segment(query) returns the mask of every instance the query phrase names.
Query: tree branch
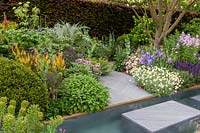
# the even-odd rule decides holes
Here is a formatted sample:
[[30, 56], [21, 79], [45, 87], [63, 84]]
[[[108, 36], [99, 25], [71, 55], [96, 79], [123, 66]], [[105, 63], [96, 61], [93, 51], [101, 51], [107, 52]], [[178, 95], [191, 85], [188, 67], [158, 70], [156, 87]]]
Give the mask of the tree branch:
[[189, 3], [186, 7], [181, 13], [174, 23], [171, 25], [166, 34], [167, 35], [176, 27], [182, 18], [190, 7], [191, 7], [199, 0], [193, 0], [193, 1]]
[[150, 12], [153, 19], [156, 24], [160, 24], [159, 23], [157, 15], [156, 10], [153, 4], [152, 0], [147, 0], [149, 7]]

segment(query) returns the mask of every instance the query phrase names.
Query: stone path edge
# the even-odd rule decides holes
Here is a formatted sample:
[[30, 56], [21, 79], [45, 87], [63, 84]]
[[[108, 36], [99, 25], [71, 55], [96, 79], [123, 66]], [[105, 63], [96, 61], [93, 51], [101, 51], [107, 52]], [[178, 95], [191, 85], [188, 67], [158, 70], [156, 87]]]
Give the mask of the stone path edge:
[[[108, 109], [124, 105], [138, 102], [146, 100], [150, 100], [151, 99], [156, 98], [156, 96], [148, 96], [146, 97], [140, 98], [132, 100], [131, 100], [124, 102], [119, 103], [110, 105], [106, 107], [102, 110], [98, 111], [98, 112]], [[74, 113], [76, 114], [68, 115], [64, 115], [63, 118], [65, 120], [74, 118], [90, 114], [92, 113]], [[177, 94], [183, 92], [191, 91], [192, 90], [196, 90], [200, 89], [200, 85], [195, 85], [191, 87], [178, 92], [179, 93], [175, 93]], [[44, 123], [48, 123], [48, 121], [47, 121]]]

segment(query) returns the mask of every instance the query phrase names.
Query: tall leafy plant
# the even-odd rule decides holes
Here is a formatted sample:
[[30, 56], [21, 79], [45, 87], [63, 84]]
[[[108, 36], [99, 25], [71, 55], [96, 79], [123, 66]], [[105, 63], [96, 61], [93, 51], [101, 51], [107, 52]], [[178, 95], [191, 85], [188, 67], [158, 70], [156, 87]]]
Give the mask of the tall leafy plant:
[[24, 27], [26, 28], [28, 27], [33, 28], [37, 28], [37, 27], [39, 24], [39, 15], [40, 11], [39, 8], [35, 7], [31, 9], [30, 8], [30, 2], [28, 1], [25, 3], [19, 2], [17, 6], [18, 7], [13, 7], [14, 12], [16, 17], [17, 17], [20, 22], [19, 25], [20, 27]]
[[48, 35], [52, 40], [51, 44], [50, 42], [50, 47], [53, 49], [58, 50], [62, 50], [69, 47], [72, 48], [73, 48], [81, 53], [85, 54], [88, 48], [91, 41], [91, 39], [88, 33], [88, 27], [77, 24], [74, 24], [72, 25], [68, 23], [58, 23], [52, 28], [47, 29], [47, 33]]

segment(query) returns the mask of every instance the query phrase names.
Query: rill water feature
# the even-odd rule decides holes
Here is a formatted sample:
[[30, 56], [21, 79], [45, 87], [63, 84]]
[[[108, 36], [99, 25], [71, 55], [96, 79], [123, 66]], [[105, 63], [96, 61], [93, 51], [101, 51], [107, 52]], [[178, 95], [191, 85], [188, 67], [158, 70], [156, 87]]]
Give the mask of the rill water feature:
[[[111, 94], [111, 103], [118, 106], [112, 106], [102, 111], [68, 119], [66, 119], [60, 127], [68, 129], [68, 133], [174, 133], [199, 133], [198, 129], [200, 121], [200, 100], [198, 102], [198, 96], [200, 98], [200, 89], [195, 89], [185, 92], [181, 92], [173, 95], [162, 97], [155, 97], [134, 85], [131, 80], [133, 77], [125, 75], [115, 72], [110, 75], [99, 80], [109, 87]], [[121, 91], [122, 89], [127, 91]], [[124, 94], [127, 92], [129, 94]]]

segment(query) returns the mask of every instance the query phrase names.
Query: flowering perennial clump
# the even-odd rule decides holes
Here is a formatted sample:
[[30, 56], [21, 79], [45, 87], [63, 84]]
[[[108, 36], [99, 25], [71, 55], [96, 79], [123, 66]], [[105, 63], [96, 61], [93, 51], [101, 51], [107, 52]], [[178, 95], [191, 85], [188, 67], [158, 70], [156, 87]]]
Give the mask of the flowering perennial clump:
[[101, 64], [99, 63], [93, 64], [92, 61], [87, 60], [82, 58], [79, 58], [75, 60], [76, 63], [83, 64], [90, 67], [94, 74], [98, 76], [99, 75], [101, 75], [101, 70], [100, 72]]
[[47, 67], [49, 73], [50, 72], [59, 72], [65, 70], [66, 66], [65, 67], [65, 62], [63, 58], [63, 53], [61, 52], [56, 53], [52, 58], [50, 57], [48, 53], [43, 55], [41, 55], [35, 48], [31, 51], [33, 52], [28, 52], [24, 49], [20, 50], [17, 45], [16, 47], [13, 47], [12, 51], [15, 56], [16, 59], [21, 63], [25, 65], [29, 68], [36, 71], [40, 71], [42, 63], [45, 63]]
[[176, 45], [176, 55], [177, 61], [190, 62], [194, 64], [196, 64], [198, 61], [198, 55], [199, 57], [198, 53], [200, 46], [199, 48], [200, 44], [200, 41], [198, 35], [195, 37], [191, 37], [190, 34], [187, 34], [187, 35], [183, 32], [180, 37], [178, 43]]
[[126, 73], [131, 74], [130, 71], [132, 69], [139, 66], [143, 65], [150, 66], [148, 67], [153, 66], [164, 67], [168, 68], [173, 66], [173, 62], [174, 62], [172, 58], [167, 55], [164, 51], [158, 49], [158, 50], [155, 51], [151, 53], [149, 52], [145, 52], [141, 50], [139, 54], [135, 54], [129, 57], [128, 61], [126, 62], [125, 63]]
[[138, 85], [142, 87], [148, 91], [158, 96], [166, 95], [171, 94], [177, 92], [182, 85], [184, 81], [183, 80], [179, 74], [178, 72], [168, 70], [167, 68], [160, 68], [156, 66], [149, 67], [144, 65], [137, 68], [131, 70]]
[[200, 45], [200, 41], [198, 35], [195, 36], [197, 37], [191, 37], [191, 35], [189, 34], [185, 34], [183, 31], [179, 39], [179, 42], [177, 43], [177, 47], [179, 47], [179, 43], [180, 43], [186, 46], [194, 46], [198, 47]]
[[187, 62], [177, 61], [175, 64], [175, 68], [179, 70], [181, 70], [188, 71], [188, 72], [193, 74], [195, 77], [200, 76], [200, 63], [194, 64], [190, 63], [192, 62]]
[[154, 60], [155, 60], [155, 56], [152, 54], [148, 52], [143, 54], [142, 54], [139, 61], [140, 61], [140, 64], [147, 65], [147, 66], [151, 66], [152, 65]]
[[131, 56], [130, 56], [127, 62], [125, 62], [126, 73], [130, 74], [130, 70], [136, 67], [138, 67], [140, 58], [135, 55]]

